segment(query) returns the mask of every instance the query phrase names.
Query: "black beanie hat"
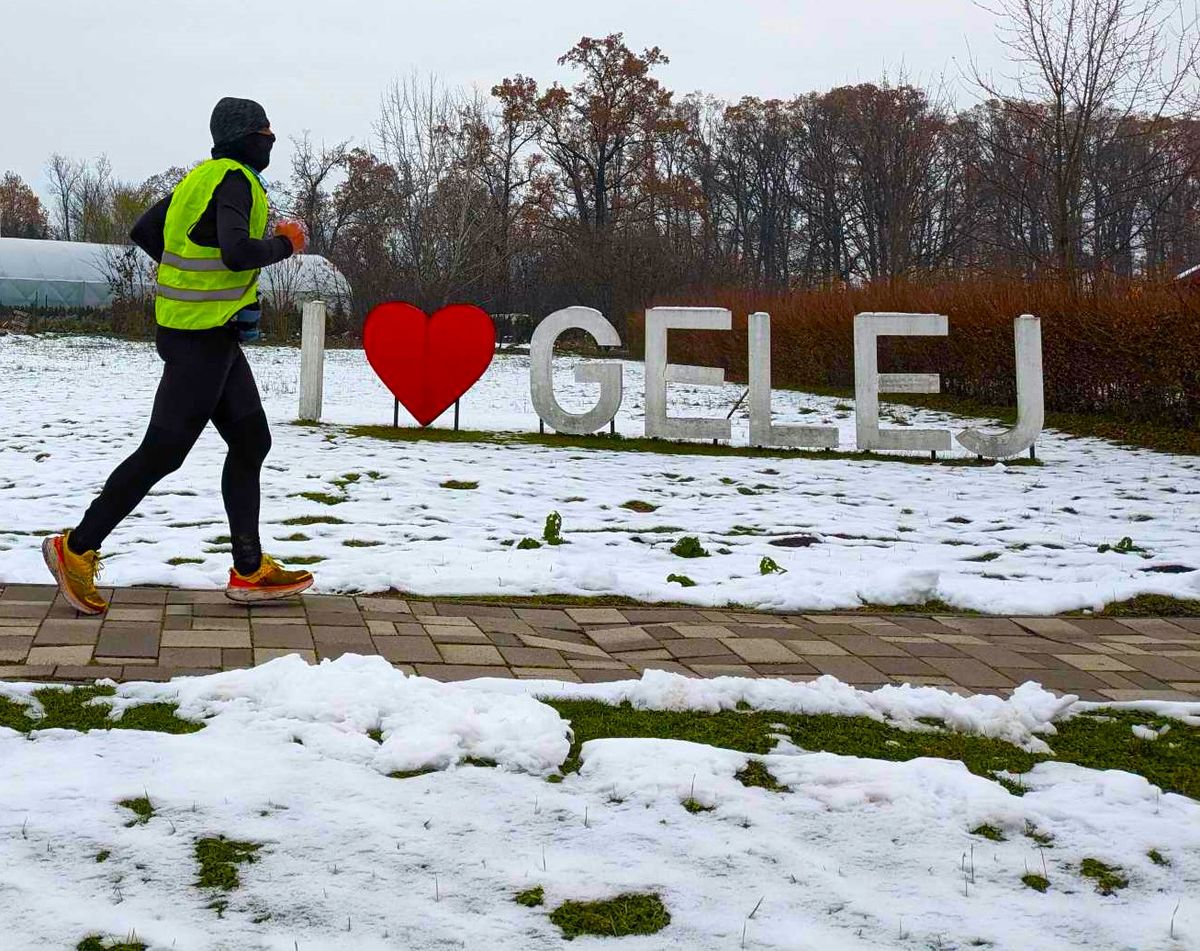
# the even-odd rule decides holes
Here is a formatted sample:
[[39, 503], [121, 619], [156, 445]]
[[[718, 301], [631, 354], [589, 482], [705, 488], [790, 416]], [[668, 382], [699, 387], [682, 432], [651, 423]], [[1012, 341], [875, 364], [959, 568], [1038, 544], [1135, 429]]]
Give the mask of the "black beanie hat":
[[210, 120], [210, 129], [215, 147], [240, 138], [246, 135], [266, 129], [270, 124], [264, 109], [260, 104], [252, 100], [229, 97], [224, 97], [214, 107]]

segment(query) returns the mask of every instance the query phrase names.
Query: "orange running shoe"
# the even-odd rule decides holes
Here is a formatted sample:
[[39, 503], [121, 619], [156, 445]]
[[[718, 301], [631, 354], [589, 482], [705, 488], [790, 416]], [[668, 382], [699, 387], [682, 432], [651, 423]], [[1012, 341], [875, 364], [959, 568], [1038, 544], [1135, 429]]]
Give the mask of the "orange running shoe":
[[315, 582], [312, 573], [305, 570], [288, 571], [268, 555], [263, 553], [259, 569], [250, 575], [242, 575], [234, 568], [230, 569], [229, 581], [225, 593], [230, 600], [242, 602], [256, 602], [273, 600], [294, 596], [309, 588]]
[[54, 576], [64, 598], [79, 612], [89, 615], [97, 615], [106, 611], [108, 604], [98, 593], [95, 584], [100, 568], [101, 556], [94, 550], [77, 555], [67, 545], [69, 530], [60, 535], [46, 537], [42, 544], [42, 551], [46, 565]]

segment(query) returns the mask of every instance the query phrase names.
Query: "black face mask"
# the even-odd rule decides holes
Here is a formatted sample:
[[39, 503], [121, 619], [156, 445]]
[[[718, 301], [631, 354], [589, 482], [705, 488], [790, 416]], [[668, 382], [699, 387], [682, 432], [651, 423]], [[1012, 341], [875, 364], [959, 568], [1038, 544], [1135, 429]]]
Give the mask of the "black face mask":
[[273, 135], [251, 133], [240, 138], [212, 148], [212, 158], [230, 158], [243, 163], [256, 171], [261, 172], [268, 167], [272, 148], [275, 140]]

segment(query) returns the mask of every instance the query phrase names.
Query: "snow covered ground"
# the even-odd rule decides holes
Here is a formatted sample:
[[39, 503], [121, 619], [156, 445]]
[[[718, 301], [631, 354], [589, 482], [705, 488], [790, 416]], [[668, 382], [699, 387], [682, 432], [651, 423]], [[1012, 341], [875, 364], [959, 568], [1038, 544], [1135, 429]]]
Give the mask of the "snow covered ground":
[[[329, 592], [397, 589], [424, 594], [621, 594], [648, 601], [671, 599], [705, 605], [736, 603], [777, 610], [839, 609], [869, 603], [920, 603], [932, 598], [988, 613], [1045, 613], [1095, 607], [1146, 592], [1200, 598], [1197, 461], [1046, 432], [1037, 445], [1044, 467], [946, 468], [887, 462], [689, 456], [490, 445], [391, 443], [287, 424], [296, 414], [299, 351], [258, 346], [248, 351], [273, 425], [275, 444], [264, 479], [265, 546], [280, 558], [315, 557], [318, 590]], [[0, 339], [0, 581], [46, 581], [34, 534], [73, 525], [114, 466], [137, 445], [161, 367], [151, 345], [90, 338], [8, 337]], [[229, 562], [224, 546], [210, 540], [227, 533], [218, 487], [224, 444], [210, 427], [183, 469], [165, 481], [106, 545], [106, 580], [116, 584], [160, 583], [191, 587], [222, 585]], [[499, 355], [481, 382], [462, 401], [463, 428], [534, 431], [538, 423], [529, 401], [527, 357]], [[392, 400], [358, 350], [327, 353], [325, 421], [337, 424], [391, 422]], [[853, 408], [834, 399], [778, 391], [774, 401], [777, 421], [838, 424], [844, 448], [853, 448]], [[741, 386], [670, 388], [673, 413], [723, 416], [742, 393]], [[620, 433], [642, 434], [642, 366], [627, 362]], [[560, 511], [567, 545], [520, 551], [503, 543], [540, 535], [545, 516]], [[959, 429], [978, 422], [894, 406], [891, 420]], [[565, 405], [588, 406], [588, 390], [572, 382], [573, 359], [563, 358], [555, 369]], [[668, 550], [682, 535], [696, 535], [713, 556], [683, 561]], [[340, 523], [291, 526], [283, 521], [303, 515], [337, 518]], [[771, 556], [787, 574], [759, 575], [762, 556]], [[807, 547], [777, 547], [772, 537], [814, 538]], [[659, 507], [642, 515], [619, 507], [634, 498]], [[1139, 552], [1098, 551], [1128, 536]], [[345, 499], [335, 506], [298, 497], [304, 491]], [[745, 445], [747, 422], [738, 410], [733, 443]], [[446, 480], [478, 481], [475, 491], [439, 488]], [[698, 583], [686, 589], [665, 579], [683, 573]], [[341, 489], [330, 481], [352, 473], [360, 478]]]
[[[748, 762], [745, 754], [677, 741], [612, 739], [585, 744], [582, 770], [556, 785], [544, 781], [568, 752], [568, 725], [536, 696], [623, 699], [654, 709], [729, 709], [742, 699], [759, 708], [888, 716], [914, 726], [916, 716], [938, 715], [959, 726], [1036, 747], [1073, 705], [1027, 684], [1008, 699], [957, 696], [931, 688], [890, 687], [866, 694], [825, 677], [809, 685], [727, 678], [700, 682], [650, 670], [640, 682], [589, 686], [488, 680], [446, 685], [402, 674], [381, 659], [346, 656], [313, 668], [290, 656], [257, 668], [159, 684], [122, 684], [114, 706], [157, 700], [179, 703], [181, 716], [207, 718], [206, 729], [185, 737], [132, 731], [46, 731], [26, 737], [0, 727], [0, 947], [19, 949], [72, 947], [85, 933], [135, 934], [153, 949], [538, 949], [564, 946], [545, 913], [565, 900], [596, 900], [629, 891], [658, 892], [672, 923], [655, 937], [578, 940], [584, 948], [829, 951], [845, 949], [1183, 949], [1200, 947], [1200, 802], [1160, 791], [1134, 774], [1043, 762], [1025, 777], [1029, 790], [1022, 798], [950, 761], [931, 759], [895, 763], [802, 751], [786, 742], [762, 760], [790, 793], [743, 787], [733, 776]], [[240, 867], [241, 884], [220, 919], [208, 906], [214, 895], [196, 888], [195, 839], [216, 834], [262, 844], [259, 861]], [[1087, 856], [1123, 868], [1129, 887], [1104, 897], [1078, 871]], [[138, 826], [118, 801], [146, 795], [155, 817]], [[1200, 704], [1156, 704], [1153, 708], [1200, 724]], [[514, 893], [539, 885], [545, 888], [545, 908], [515, 905]], [[1051, 887], [1044, 895], [1021, 884], [1023, 874], [1044, 871]], [[1004, 831], [1008, 841], [993, 842], [969, 833], [983, 822]], [[1054, 840], [1044, 851], [1024, 835], [1028, 823]], [[386, 774], [422, 766], [443, 770], [404, 780]], [[25, 698], [33, 687], [0, 684], [0, 697]], [[680, 803], [690, 795], [713, 811], [690, 815]], [[461, 765], [466, 757], [491, 758], [500, 768]], [[1171, 864], [1156, 866], [1146, 854], [1159, 849]]]

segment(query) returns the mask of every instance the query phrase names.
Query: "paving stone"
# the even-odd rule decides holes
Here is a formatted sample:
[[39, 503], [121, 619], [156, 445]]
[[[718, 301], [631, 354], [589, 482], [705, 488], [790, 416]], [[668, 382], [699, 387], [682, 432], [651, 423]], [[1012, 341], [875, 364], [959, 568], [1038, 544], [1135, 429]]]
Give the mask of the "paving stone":
[[687, 666], [701, 676], [706, 678], [726, 676], [754, 678], [759, 676], [754, 669], [748, 665], [740, 664], [704, 664], [689, 662]]
[[411, 609], [406, 601], [398, 599], [367, 597], [356, 598], [359, 608], [365, 612], [370, 612], [394, 614], [411, 614]]
[[910, 632], [923, 634], [934, 633], [951, 633], [952, 629], [930, 617], [897, 616], [891, 619], [898, 626], [904, 628]]
[[50, 602], [29, 603], [10, 601], [0, 601], [0, 618], [25, 618], [42, 619], [50, 609]]
[[[523, 608], [515, 608], [515, 614], [520, 620], [534, 626], [578, 630], [580, 625], [563, 610], [551, 609]], [[625, 623], [623, 619], [619, 623]]]
[[1054, 655], [1060, 660], [1070, 665], [1082, 670], [1121, 671], [1127, 671], [1135, 669], [1123, 661], [1104, 654], [1059, 654]]
[[965, 654], [993, 667], [1026, 668], [1035, 669], [1045, 666], [1033, 654], [1013, 651], [1002, 647], [990, 646], [962, 645], [960, 649]]
[[919, 642], [909, 642], [905, 644], [906, 653], [923, 658], [932, 657], [960, 658], [966, 656], [955, 645], [947, 644], [935, 640], [929, 643]]
[[250, 631], [243, 631], [200, 630], [202, 631], [164, 631], [161, 637], [161, 647], [216, 647], [233, 649], [242, 648], [250, 648], [252, 645]]
[[497, 648], [489, 644], [437, 644], [438, 649], [445, 663], [451, 665], [500, 665], [506, 663]]
[[1196, 671], [1172, 658], [1158, 655], [1126, 655], [1122, 658], [1125, 663], [1134, 668], [1164, 681], [1187, 679], [1194, 676]]
[[624, 616], [625, 622], [637, 625], [648, 623], [702, 623], [706, 621], [703, 615], [694, 610], [678, 609], [636, 609], [626, 608], [619, 611]]
[[511, 668], [515, 676], [520, 679], [532, 679], [576, 683], [581, 682], [581, 678], [575, 671], [564, 668], [542, 667], [521, 667], [515, 666]]
[[143, 621], [158, 622], [163, 617], [163, 609], [153, 607], [126, 607], [112, 606], [105, 614], [105, 621]]
[[153, 658], [157, 656], [159, 647], [159, 632], [155, 630], [114, 630], [114, 625], [108, 623], [102, 630], [96, 643], [95, 652], [97, 658]]
[[449, 664], [417, 664], [416, 668], [419, 675], [444, 682], [459, 681], [486, 677], [510, 679], [514, 679], [512, 672], [507, 666], [469, 666]]
[[166, 605], [169, 589], [141, 588], [133, 588], [121, 588], [114, 591], [112, 602], [115, 605], [151, 604], [156, 605]]
[[667, 650], [660, 648], [657, 649], [614, 653], [613, 657], [621, 661], [632, 665], [646, 661], [657, 660], [672, 660], [671, 655]]
[[25, 661], [28, 666], [86, 665], [91, 659], [94, 648], [90, 645], [81, 645], [77, 646], [32, 646]]
[[1164, 639], [1181, 638], [1187, 638], [1191, 633], [1165, 619], [1155, 618], [1121, 618], [1119, 623], [1139, 634]]
[[1045, 638], [1032, 634], [1026, 634], [1018, 636], [997, 636], [990, 639], [991, 645], [1020, 653], [1038, 652], [1045, 653], [1051, 653], [1062, 650], [1062, 642]]
[[612, 669], [629, 670], [628, 665], [623, 662], [613, 659], [605, 659], [568, 657], [566, 660], [571, 667], [578, 670], [589, 669]]
[[637, 679], [637, 674], [628, 668], [622, 669], [586, 669], [576, 668], [575, 671], [583, 683], [594, 683], [613, 682]]
[[368, 631], [372, 636], [383, 635], [395, 635], [397, 631], [394, 623], [390, 621], [384, 621], [369, 619], [366, 622]]
[[[1015, 686], [1015, 681], [973, 658], [956, 659], [952, 658], [929, 657], [924, 659], [932, 666], [951, 677], [955, 683], [968, 687], [994, 687]], [[1028, 679], [1022, 676], [1021, 680]]]
[[806, 663], [799, 662], [795, 663], [759, 664], [753, 665], [753, 670], [761, 676], [772, 677], [780, 677], [800, 674], [817, 676], [820, 672], [815, 667]]
[[167, 604], [184, 604], [195, 605], [204, 604], [229, 603], [222, 590], [173, 590], [168, 593]]
[[44, 621], [37, 630], [35, 641], [37, 645], [51, 646], [58, 645], [75, 645], [94, 644], [99, 636], [102, 622], [98, 619], [79, 619], [77, 620], [52, 620]]
[[430, 638], [423, 636], [392, 636], [379, 638], [374, 642], [377, 652], [391, 663], [440, 663], [443, 658]]
[[221, 652], [222, 664], [222, 669], [231, 669], [250, 668], [254, 663], [253, 650], [248, 647], [242, 648], [223, 648]]
[[237, 618], [193, 617], [190, 629], [198, 631], [202, 630], [217, 631], [239, 631], [249, 634], [251, 623], [249, 619]]
[[545, 648], [534, 648], [522, 646], [514, 647], [502, 646], [498, 648], [505, 662], [514, 667], [540, 667], [555, 668], [568, 666], [562, 655], [557, 651]]
[[160, 666], [169, 667], [221, 668], [221, 649], [214, 647], [165, 647], [160, 649], [158, 659]]
[[250, 611], [246, 606], [232, 603], [226, 599], [221, 602], [203, 602], [193, 605], [193, 617], [209, 617], [244, 618], [250, 617]]
[[919, 658], [908, 656], [903, 657], [872, 657], [870, 662], [872, 666], [890, 677], [903, 677], [907, 679], [915, 676], [922, 677], [938, 678], [940, 671]]
[[253, 649], [255, 665], [259, 665], [278, 658], [295, 654], [299, 656], [309, 664], [317, 664], [316, 652], [312, 649], [297, 649], [282, 647], [257, 647]]
[[33, 642], [33, 636], [18, 636], [0, 635], [0, 665], [18, 664], [23, 662]]
[[39, 624], [39, 620], [32, 618], [0, 618], [0, 633], [12, 633], [11, 629], [15, 628], [20, 629], [23, 633], [26, 628], [31, 632], [35, 632]]
[[1122, 674], [1137, 687], [1147, 689], [1165, 689], [1166, 685], [1165, 683], [1152, 675], [1141, 671], [1131, 670]]
[[455, 616], [430, 615], [421, 617], [421, 623], [426, 626], [450, 628], [463, 628], [473, 630], [479, 630], [469, 617]]
[[694, 623], [674, 623], [670, 625], [682, 638], [695, 638], [718, 639], [733, 636], [733, 632], [727, 627], [722, 625]]
[[256, 630], [260, 629], [291, 626], [292, 627], [302, 626], [307, 627], [308, 623], [307, 619], [302, 617], [265, 617], [251, 616], [251, 622], [252, 628]]
[[1172, 689], [1158, 690], [1127, 690], [1104, 688], [1098, 691], [1106, 698], [1117, 702], [1148, 699], [1148, 700], [1191, 700], [1195, 697], [1188, 693]]
[[1076, 669], [1045, 669], [1034, 672], [1024, 668], [1018, 669], [1000, 668], [997, 672], [1016, 683], [1031, 681], [1039, 683], [1045, 688], [1053, 691], [1078, 693], [1083, 690], [1097, 690], [1106, 686], [1105, 682], [1089, 672]]
[[11, 601], [51, 601], [58, 593], [57, 585], [43, 585], [9, 584], [4, 589], [0, 597], [0, 602]]
[[597, 629], [590, 631], [588, 635], [593, 642], [605, 650], [611, 652], [638, 650], [644, 649], [649, 650], [658, 648], [658, 641], [645, 632], [642, 627], [618, 627]]
[[502, 633], [514, 636], [521, 633], [535, 633], [535, 629], [528, 622], [514, 618], [475, 618], [475, 623], [480, 630], [489, 634]]
[[54, 678], [60, 680], [93, 682], [100, 679], [120, 680], [125, 673], [122, 665], [60, 665], [55, 667]]
[[335, 660], [344, 655], [367, 656], [373, 656], [378, 654], [373, 645], [351, 644], [333, 644], [317, 642], [315, 647], [318, 658], [322, 660]]
[[981, 636], [1000, 635], [1013, 635], [1021, 633], [1022, 629], [1018, 623], [1008, 618], [990, 617], [980, 617], [952, 618], [939, 616], [934, 618], [946, 626], [965, 634]]
[[255, 626], [252, 636], [252, 642], [255, 649], [313, 649], [313, 639], [310, 631], [307, 627], [281, 626], [272, 626], [264, 628]]
[[843, 648], [849, 653], [859, 656], [870, 657], [901, 657], [910, 656], [904, 649], [894, 644], [866, 634], [856, 635], [826, 635], [829, 642]]
[[631, 665], [636, 671], [641, 672], [648, 670], [660, 670], [672, 673], [676, 673], [691, 678], [696, 678], [696, 673], [678, 662], [666, 660], [647, 660], [635, 662]]
[[357, 644], [371, 647], [371, 640], [366, 627], [334, 626], [318, 626], [314, 625], [310, 627], [313, 641], [318, 645], [341, 645], [345, 646]]
[[473, 619], [486, 617], [515, 619], [516, 615], [511, 607], [497, 605], [436, 602], [438, 616], [453, 617], [467, 617]]
[[53, 676], [54, 664], [41, 664], [35, 665], [23, 664], [21, 665], [0, 666], [0, 678], [16, 680], [38, 680]]
[[169, 617], [172, 616], [182, 616], [191, 617], [192, 609], [190, 604], [176, 604], [168, 603], [165, 607], [165, 615]]
[[565, 611], [571, 619], [579, 624], [588, 625], [614, 624], [621, 625], [626, 625], [630, 623], [621, 612], [612, 608], [569, 608]]
[[578, 655], [603, 659], [608, 658], [609, 654], [602, 649], [590, 644], [580, 644], [556, 638], [530, 635], [518, 635], [525, 645], [532, 647], [540, 647], [557, 650], [567, 654]]
[[359, 613], [321, 612], [314, 612], [310, 611], [307, 615], [307, 620], [310, 626], [333, 627], [352, 627], [366, 629], [366, 623]]
[[980, 646], [986, 646], [988, 641], [975, 635], [960, 633], [954, 633], [944, 634], [935, 632], [930, 634], [934, 639], [944, 644], [953, 645], [963, 645], [970, 644]]
[[[1061, 619], [1049, 618], [1044, 620], [1052, 622], [1052, 627], [1045, 632], [1045, 636], [1054, 636], [1050, 631], [1054, 626], [1065, 625], [1073, 627], [1094, 637], [1109, 634], [1124, 634], [1130, 632], [1130, 628], [1126, 627], [1117, 620], [1106, 618], [1073, 618], [1068, 621]], [[1028, 619], [1022, 618], [1021, 621], [1023, 625]], [[1041, 630], [1035, 633], [1043, 633]]]
[[700, 655], [695, 655], [684, 658], [677, 658], [687, 666], [692, 667], [699, 665], [741, 665], [745, 663], [742, 658], [729, 651]]
[[488, 635], [474, 627], [452, 627], [436, 625], [424, 626], [423, 632], [440, 643], [456, 644], [491, 644]]
[[497, 646], [514, 647], [519, 647], [524, 646], [524, 642], [517, 635], [499, 632], [488, 632], [486, 636], [489, 642]]
[[168, 616], [164, 618], [162, 627], [163, 631], [172, 631], [191, 630], [192, 626], [192, 620], [191, 616]]
[[822, 674], [831, 674], [846, 683], [858, 685], [874, 685], [888, 682], [889, 678], [880, 671], [860, 658], [849, 656], [813, 656], [807, 658], [808, 662]]
[[725, 639], [722, 644], [750, 664], [770, 663], [788, 663], [797, 661], [797, 654], [777, 640], [765, 638], [734, 637]]
[[660, 641], [660, 646], [668, 651], [672, 657], [679, 659], [719, 655], [731, 653], [726, 650], [722, 641], [708, 638], [676, 638], [678, 639]]

